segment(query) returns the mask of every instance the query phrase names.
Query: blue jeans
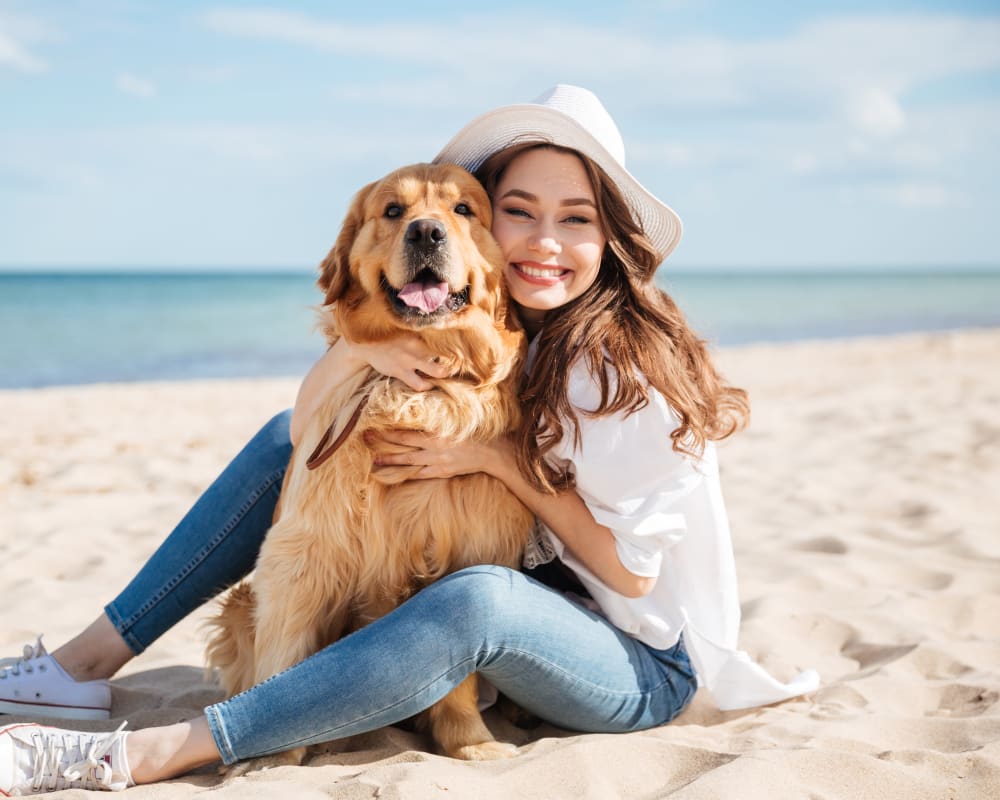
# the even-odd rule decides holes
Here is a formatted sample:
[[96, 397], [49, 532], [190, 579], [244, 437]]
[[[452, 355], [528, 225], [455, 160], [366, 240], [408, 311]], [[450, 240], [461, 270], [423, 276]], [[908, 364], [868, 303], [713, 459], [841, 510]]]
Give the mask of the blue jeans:
[[[404, 720], [442, 698], [472, 672], [479, 673], [519, 705], [558, 727], [591, 732], [627, 732], [664, 724], [677, 715], [694, 695], [696, 680], [682, 642], [666, 650], [655, 650], [621, 632], [603, 618], [534, 578], [503, 567], [483, 566], [464, 569], [422, 590], [391, 613], [240, 695], [205, 709], [209, 725], [225, 763], [361, 733]], [[240, 453], [190, 511], [120, 596], [106, 607], [106, 614], [137, 654], [196, 607], [251, 570], [271, 518], [291, 449], [288, 439], [288, 413], [274, 417]]]
[[200, 606], [249, 573], [253, 568], [264, 537], [270, 527], [282, 482], [292, 450], [289, 435], [290, 412], [283, 412], [270, 420], [243, 449], [201, 497], [119, 596], [105, 607], [105, 613], [134, 652], [138, 655], [170, 628]]

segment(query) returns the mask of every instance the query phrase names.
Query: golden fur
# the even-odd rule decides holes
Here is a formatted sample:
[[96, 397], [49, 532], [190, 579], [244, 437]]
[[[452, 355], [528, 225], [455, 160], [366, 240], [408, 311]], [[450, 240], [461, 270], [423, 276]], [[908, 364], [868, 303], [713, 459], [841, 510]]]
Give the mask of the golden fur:
[[[464, 567], [483, 563], [518, 566], [533, 517], [502, 483], [482, 473], [446, 479], [407, 480], [418, 467], [373, 467], [373, 451], [362, 438], [365, 430], [416, 429], [458, 440], [489, 440], [512, 432], [520, 420], [515, 388], [522, 366], [525, 339], [508, 314], [501, 273], [502, 254], [489, 233], [492, 209], [484, 189], [463, 169], [449, 165], [417, 165], [399, 170], [363, 188], [354, 199], [336, 243], [321, 267], [320, 287], [325, 291], [324, 329], [331, 343], [343, 335], [356, 342], [379, 342], [406, 332], [419, 336], [452, 370], [452, 378], [433, 381], [435, 389], [419, 393], [370, 369], [338, 387], [325, 399], [293, 452], [274, 523], [260, 551], [253, 580], [233, 588], [216, 618], [207, 656], [227, 691], [233, 695], [296, 663], [335, 640], [381, 616], [436, 579]], [[451, 757], [483, 759], [510, 755], [510, 747], [494, 741], [478, 713], [475, 674], [422, 716], [438, 745]], [[313, 471], [305, 463], [332, 421], [335, 433], [344, 427], [363, 395], [368, 397], [358, 424], [331, 458]], [[415, 282], [448, 283], [448, 301], [435, 313], [418, 312], [398, 299], [398, 291]], [[432, 245], [413, 244], [414, 225], [430, 225], [443, 238]]]

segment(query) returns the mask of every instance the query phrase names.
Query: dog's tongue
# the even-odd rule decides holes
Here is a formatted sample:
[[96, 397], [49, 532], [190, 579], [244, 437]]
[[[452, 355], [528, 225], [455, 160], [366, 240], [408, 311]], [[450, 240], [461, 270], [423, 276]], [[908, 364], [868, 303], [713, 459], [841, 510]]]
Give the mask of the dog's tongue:
[[449, 293], [447, 281], [436, 284], [426, 284], [419, 282], [411, 282], [403, 287], [398, 293], [399, 298], [408, 306], [418, 309], [425, 313], [431, 313], [435, 311], [443, 304]]

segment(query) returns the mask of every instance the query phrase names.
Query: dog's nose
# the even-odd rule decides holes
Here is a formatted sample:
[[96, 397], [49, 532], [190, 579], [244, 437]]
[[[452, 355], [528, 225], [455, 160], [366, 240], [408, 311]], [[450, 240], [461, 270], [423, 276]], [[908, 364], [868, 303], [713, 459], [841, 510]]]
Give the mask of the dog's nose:
[[439, 221], [431, 219], [419, 219], [410, 223], [406, 232], [406, 239], [409, 244], [420, 247], [434, 247], [445, 241], [447, 234], [445, 226]]

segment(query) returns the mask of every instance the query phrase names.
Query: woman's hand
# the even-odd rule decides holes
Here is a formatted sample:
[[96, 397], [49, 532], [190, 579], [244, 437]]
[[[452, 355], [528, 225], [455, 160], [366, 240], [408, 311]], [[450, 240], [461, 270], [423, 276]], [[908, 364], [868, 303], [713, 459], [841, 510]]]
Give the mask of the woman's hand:
[[402, 335], [392, 339], [375, 343], [354, 343], [342, 338], [349, 357], [353, 361], [367, 364], [380, 373], [400, 380], [415, 391], [425, 391], [434, 387], [428, 378], [445, 378], [450, 374], [451, 368], [446, 364], [417, 337]]
[[583, 500], [576, 491], [566, 491], [553, 495], [540, 492], [525, 479], [517, 467], [513, 446], [509, 440], [502, 439], [487, 443], [466, 442], [456, 443], [448, 439], [417, 431], [394, 430], [381, 432], [367, 431], [364, 439], [376, 451], [375, 466], [419, 466], [419, 470], [407, 479], [445, 478], [479, 472], [487, 473], [501, 481], [539, 518], [558, 536], [568, 550], [612, 589], [626, 597], [637, 598], [649, 593], [655, 585], [656, 578], [634, 575], [623, 566], [617, 553], [615, 537], [608, 528], [597, 523]]
[[376, 450], [375, 466], [420, 466], [421, 468], [413, 477], [417, 479], [446, 478], [479, 472], [488, 472], [500, 453], [500, 447], [489, 443], [467, 442], [457, 443], [449, 439], [417, 431], [393, 430], [376, 433], [372, 431], [365, 432], [365, 441]]
[[314, 364], [300, 386], [292, 416], [290, 434], [293, 444], [298, 443], [310, 419], [324, 399], [336, 387], [370, 366], [379, 372], [401, 380], [416, 391], [426, 391], [434, 386], [427, 378], [444, 378], [450, 374], [450, 367], [435, 360], [436, 356], [416, 336], [401, 336], [380, 343], [364, 344], [353, 343], [342, 337]]

